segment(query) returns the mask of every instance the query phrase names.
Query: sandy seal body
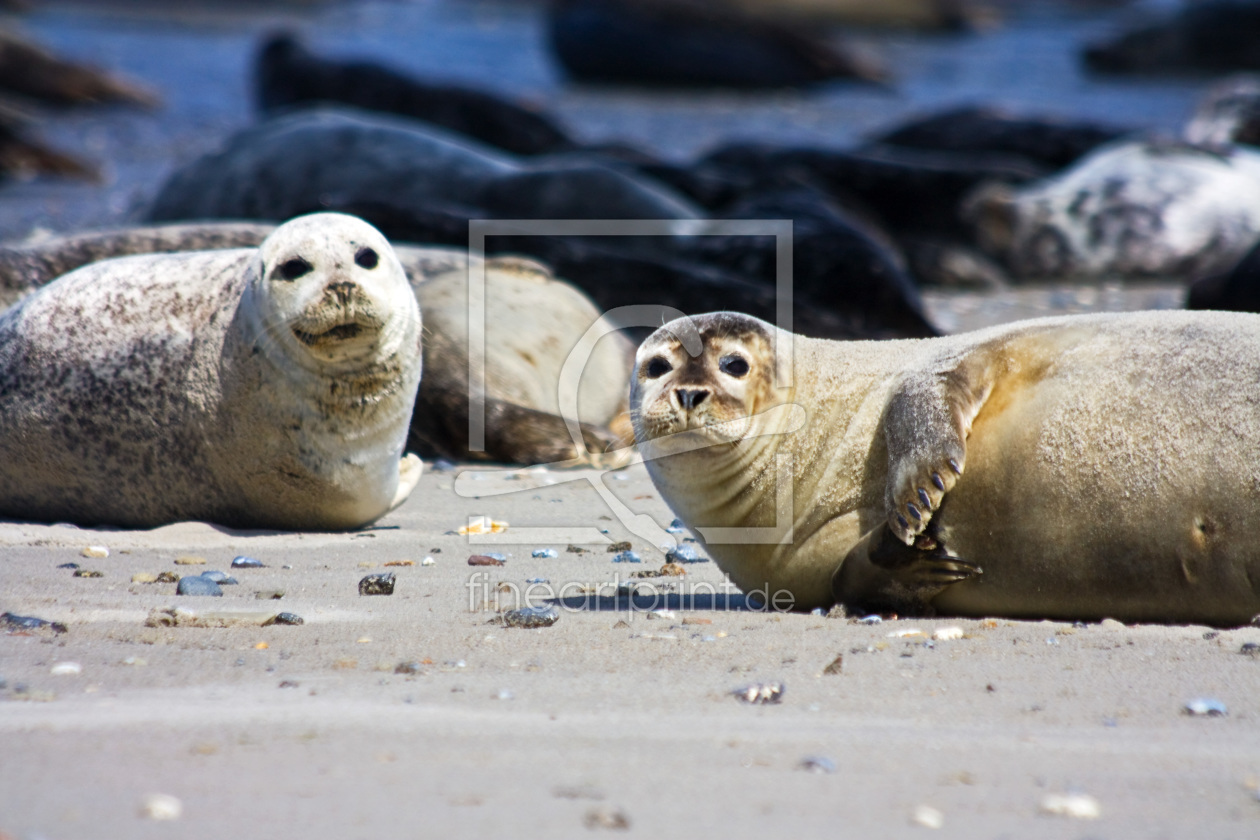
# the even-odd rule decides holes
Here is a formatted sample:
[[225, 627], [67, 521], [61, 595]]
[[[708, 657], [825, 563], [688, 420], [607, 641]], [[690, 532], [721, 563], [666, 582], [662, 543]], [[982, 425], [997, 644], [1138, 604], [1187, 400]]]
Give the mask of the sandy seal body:
[[[1242, 314], [1162, 312], [1041, 319], [946, 338], [887, 342], [831, 342], [791, 336], [746, 316], [720, 313], [695, 319], [690, 353], [685, 321], [672, 322], [643, 344], [637, 357], [630, 404], [650, 472], [666, 500], [704, 538], [713, 557], [740, 587], [805, 608], [840, 602], [848, 607], [961, 615], [1241, 623], [1260, 612], [1260, 520], [1255, 516], [1260, 480], [1260, 427], [1254, 406], [1260, 397], [1260, 318]], [[794, 353], [795, 380], [791, 386], [775, 385], [786, 352]], [[712, 528], [763, 529], [722, 533]]]
[[183, 519], [204, 519], [232, 526], [338, 530], [368, 524], [405, 498], [420, 476], [415, 458], [400, 461], [420, 372], [420, 320], [415, 299], [388, 242], [369, 225], [347, 216], [321, 214], [297, 219], [278, 228], [257, 248], [140, 256], [96, 263], [62, 277], [7, 311], [0, 320], [0, 514], [13, 517], [146, 527]]

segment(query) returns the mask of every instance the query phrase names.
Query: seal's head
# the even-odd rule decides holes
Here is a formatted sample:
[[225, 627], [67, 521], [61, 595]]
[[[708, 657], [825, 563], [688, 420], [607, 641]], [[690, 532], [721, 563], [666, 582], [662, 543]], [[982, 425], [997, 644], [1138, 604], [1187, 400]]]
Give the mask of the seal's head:
[[686, 448], [737, 443], [755, 430], [756, 416], [786, 400], [785, 390], [778, 387], [779, 373], [776, 363], [776, 328], [762, 321], [739, 313], [721, 312], [677, 319], [655, 331], [638, 349], [631, 387], [631, 409], [636, 437], [640, 443], [655, 442], [663, 446], [667, 437]]
[[419, 314], [413, 291], [388, 241], [374, 227], [350, 215], [322, 213], [299, 217], [280, 226], [260, 245], [252, 292], [259, 304], [254, 309], [263, 334], [288, 349], [288, 355], [309, 368], [329, 372], [362, 366], [405, 352], [419, 329]]

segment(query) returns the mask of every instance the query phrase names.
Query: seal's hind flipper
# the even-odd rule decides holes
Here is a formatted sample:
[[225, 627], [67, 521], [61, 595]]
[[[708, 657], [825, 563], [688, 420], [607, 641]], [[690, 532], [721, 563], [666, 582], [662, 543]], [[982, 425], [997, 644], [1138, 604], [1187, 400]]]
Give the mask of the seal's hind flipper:
[[912, 547], [903, 544], [891, 531], [887, 524], [883, 523], [863, 537], [849, 553], [832, 577], [832, 589], [837, 601], [851, 611], [889, 611], [904, 615], [933, 615], [932, 600], [949, 585], [983, 574], [979, 566], [952, 555], [931, 536], [920, 536]]

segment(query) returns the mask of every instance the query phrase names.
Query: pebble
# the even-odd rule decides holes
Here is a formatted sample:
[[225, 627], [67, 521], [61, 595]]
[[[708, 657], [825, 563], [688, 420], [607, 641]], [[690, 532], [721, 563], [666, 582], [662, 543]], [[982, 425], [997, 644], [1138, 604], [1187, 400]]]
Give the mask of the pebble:
[[404, 559], [402, 560], [398, 560], [386, 562], [383, 566], [387, 567], [410, 567], [416, 565], [414, 560], [408, 559]]
[[176, 594], [187, 596], [209, 596], [220, 597], [224, 594], [218, 583], [210, 579], [198, 576], [188, 576], [181, 578], [178, 584]]
[[963, 628], [955, 626], [937, 628], [933, 633], [933, 639], [938, 640], [953, 640], [962, 639], [964, 636]]
[[589, 809], [584, 818], [584, 825], [589, 829], [629, 830], [631, 823], [629, 817], [622, 810], [600, 807]]
[[891, 638], [902, 638], [920, 636], [926, 636], [926, 634], [921, 630], [917, 628], [906, 628], [889, 632], [887, 636]]
[[75, 570], [72, 577], [85, 578], [100, 578], [104, 577], [103, 571], [89, 570], [80, 568]]
[[1081, 793], [1070, 793], [1066, 794], [1049, 794], [1043, 798], [1040, 804], [1041, 813], [1050, 815], [1066, 817], [1076, 819], [1098, 819], [1101, 815], [1101, 809], [1098, 800], [1089, 795]]
[[548, 584], [549, 580], [544, 578], [538, 577], [526, 579], [526, 584], [533, 585]]
[[141, 667], [147, 666], [148, 662], [144, 658], [133, 656], [128, 656], [120, 661], [120, 664], [128, 666]]
[[80, 568], [79, 564], [71, 562], [67, 563], [61, 564], [55, 568], [62, 569], [71, 569], [71, 570]]
[[262, 624], [262, 626], [283, 625], [295, 626], [304, 624], [304, 619], [296, 614], [289, 612], [281, 612], [276, 615]]
[[242, 555], [234, 558], [231, 562], [231, 568], [263, 568], [264, 564], [260, 561], [251, 557]]
[[283, 598], [286, 593], [282, 590], [261, 590], [259, 591], [255, 591], [254, 595], [255, 599], [262, 600], [278, 600]]
[[30, 616], [21, 616], [8, 612], [0, 613], [0, 627], [4, 627], [10, 632], [18, 631], [50, 629], [57, 633], [63, 633], [67, 631], [66, 625]]
[[393, 595], [396, 577], [394, 573], [385, 573], [383, 574], [375, 574], [366, 576], [359, 581], [358, 590], [360, 595]]
[[467, 563], [471, 566], [501, 566], [505, 565], [505, 560], [494, 557], [490, 555], [475, 554], [469, 556]]
[[226, 573], [218, 570], [209, 570], [202, 573], [200, 576], [206, 579], [222, 585], [237, 585], [238, 581]]
[[434, 557], [430, 556], [426, 556], [422, 559], [421, 564], [423, 566], [430, 566], [435, 565], [436, 561]]
[[543, 607], [529, 607], [507, 611], [503, 615], [504, 625], [508, 627], [515, 627], [531, 629], [548, 627], [553, 625], [557, 622], [560, 615], [559, 609], [553, 605]]
[[882, 617], [876, 614], [872, 614], [856, 619], [856, 623], [866, 625], [870, 625], [877, 624], [882, 622]]
[[838, 654], [832, 662], [825, 667], [822, 673], [829, 676], [834, 675], [838, 675], [842, 673], [843, 658], [843, 654]]
[[1241, 645], [1239, 653], [1245, 655], [1255, 658], [1260, 658], [1260, 644], [1249, 642]]
[[650, 620], [676, 620], [676, 614], [674, 611], [666, 609], [658, 609], [647, 612], [646, 618]]
[[558, 554], [557, 550], [550, 548], [539, 548], [532, 551], [531, 555], [533, 558], [548, 559], [554, 559], [558, 558]]
[[1185, 713], [1192, 716], [1206, 716], [1217, 717], [1226, 716], [1228, 712], [1226, 705], [1218, 699], [1210, 697], [1193, 698], [1183, 706]]
[[153, 573], [142, 572], [134, 574], [131, 578], [131, 583], [149, 584], [157, 582], [158, 576]]
[[836, 765], [833, 759], [823, 756], [808, 756], [801, 760], [798, 765], [798, 769], [814, 773], [832, 774], [836, 772]]
[[140, 808], [140, 815], [149, 819], [163, 821], [172, 821], [180, 818], [183, 810], [182, 802], [176, 797], [164, 794], [148, 794], [142, 801]]
[[641, 563], [642, 559], [636, 552], [628, 550], [623, 550], [613, 556], [612, 562], [617, 563]]
[[81, 550], [80, 554], [84, 557], [89, 558], [103, 559], [108, 557], [110, 553], [108, 548], [104, 546], [87, 546]]
[[681, 565], [672, 562], [668, 562], [661, 567], [655, 575], [664, 577], [675, 576], [681, 577], [686, 575], [686, 571]]
[[936, 809], [926, 805], [919, 805], [912, 812], [910, 818], [911, 823], [920, 826], [931, 829], [939, 829], [943, 827], [944, 823], [944, 816], [942, 812]]
[[669, 533], [674, 534], [683, 532], [686, 528], [683, 522], [676, 517], [665, 530]]
[[685, 564], [708, 562], [708, 558], [701, 555], [693, 545], [684, 543], [679, 545], [668, 552], [666, 556], [667, 562]]
[[732, 695], [742, 702], [750, 704], [763, 705], [777, 704], [781, 703], [785, 688], [784, 684], [780, 682], [772, 683], [757, 683], [732, 690]]
[[617, 553], [630, 551], [632, 547], [632, 543], [629, 541], [620, 541], [609, 544], [606, 548], [607, 553]]
[[50, 674], [57, 676], [76, 676], [82, 673], [82, 667], [79, 663], [71, 661], [55, 662], [51, 667]]
[[205, 558], [196, 556], [180, 556], [173, 561], [177, 565], [205, 565], [207, 562]]
[[155, 583], [178, 583], [181, 577], [176, 573], [169, 571], [163, 571], [157, 575]]
[[414, 661], [409, 661], [398, 664], [394, 669], [394, 673], [405, 675], [415, 675], [424, 673], [421, 663]]

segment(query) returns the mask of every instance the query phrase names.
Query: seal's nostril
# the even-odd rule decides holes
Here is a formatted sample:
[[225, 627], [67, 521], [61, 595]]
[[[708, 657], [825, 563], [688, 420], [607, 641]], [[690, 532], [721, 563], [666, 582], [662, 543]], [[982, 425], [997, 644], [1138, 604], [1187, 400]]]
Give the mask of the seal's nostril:
[[356, 288], [355, 283], [343, 281], [331, 283], [327, 286], [325, 294], [335, 298], [338, 303], [344, 305], [350, 302], [352, 296]]
[[675, 394], [680, 406], [685, 409], [691, 410], [697, 407], [708, 395], [710, 391], [703, 389], [691, 389], [679, 388], [675, 390]]

